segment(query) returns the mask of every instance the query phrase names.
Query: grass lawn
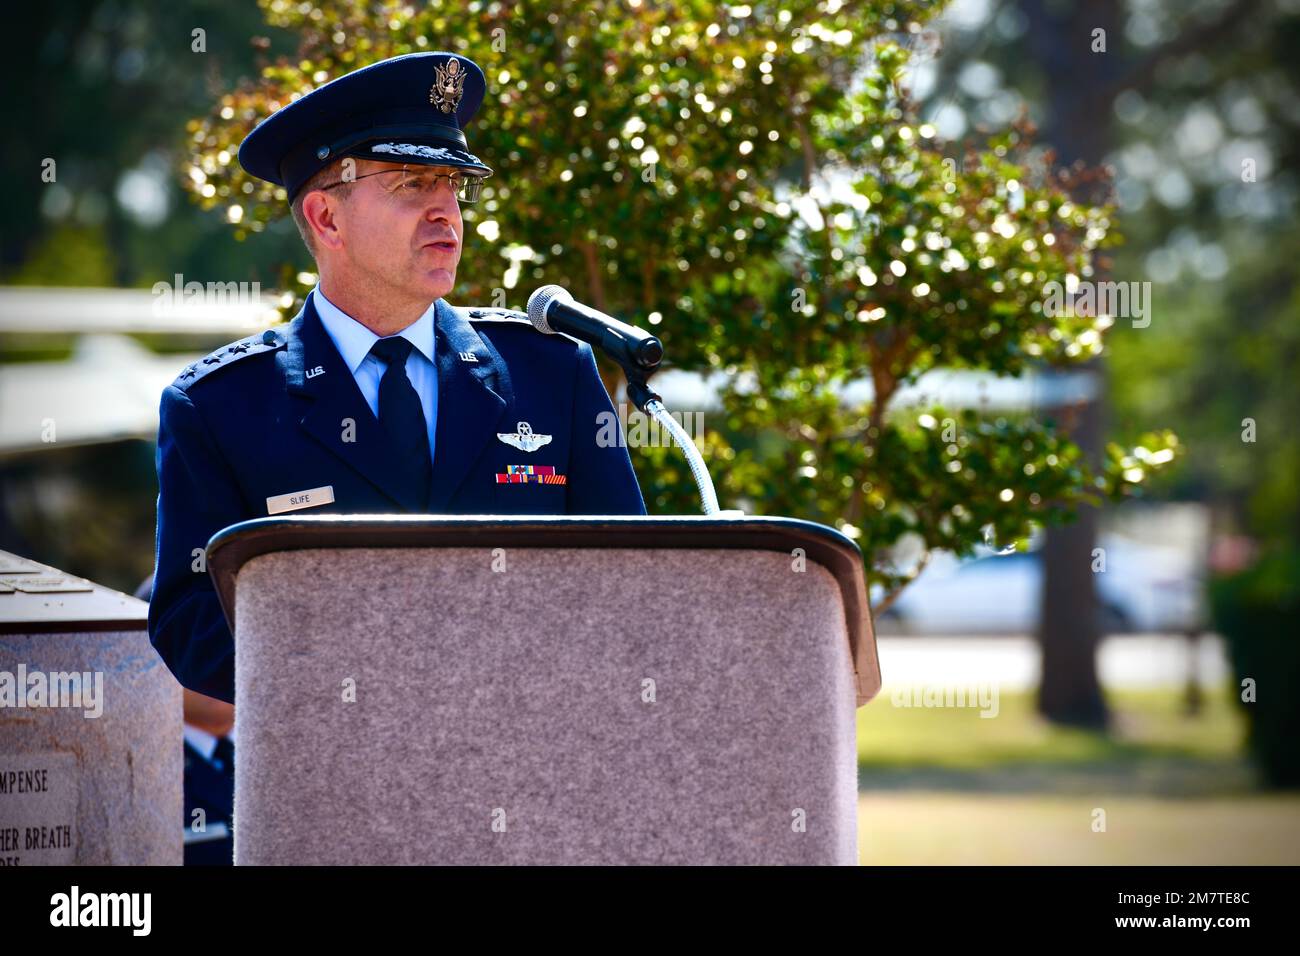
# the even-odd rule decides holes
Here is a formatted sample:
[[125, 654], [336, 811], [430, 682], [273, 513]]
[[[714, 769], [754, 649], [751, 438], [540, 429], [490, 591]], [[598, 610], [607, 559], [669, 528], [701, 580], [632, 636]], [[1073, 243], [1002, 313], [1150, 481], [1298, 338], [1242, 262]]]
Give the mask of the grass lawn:
[[[1253, 797], [1175, 800], [1100, 795], [1092, 799], [1037, 795], [960, 794], [917, 791], [859, 794], [859, 861], [864, 865], [1068, 864], [1153, 865], [1295, 865], [1300, 862], [1300, 797]], [[1105, 808], [1107, 829], [1104, 833], [1091, 832], [1094, 807]]]
[[[1264, 794], [1257, 790], [1255, 773], [1243, 754], [1245, 724], [1226, 691], [1206, 697], [1199, 715], [1186, 716], [1180, 689], [1121, 692], [1108, 695], [1115, 719], [1110, 734], [1057, 728], [1038, 719], [1030, 693], [1001, 694], [996, 717], [982, 718], [978, 709], [899, 707], [887, 688], [858, 714], [860, 860], [865, 864], [1070, 863], [1095, 864], [1300, 864], [1300, 794]], [[1093, 832], [1098, 809], [1105, 813], [1105, 832]]]

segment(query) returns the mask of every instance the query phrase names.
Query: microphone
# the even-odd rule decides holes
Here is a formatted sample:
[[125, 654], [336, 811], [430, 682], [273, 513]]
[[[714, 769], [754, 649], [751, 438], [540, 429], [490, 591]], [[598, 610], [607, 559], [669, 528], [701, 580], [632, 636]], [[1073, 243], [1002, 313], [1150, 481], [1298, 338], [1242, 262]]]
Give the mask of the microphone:
[[563, 287], [554, 284], [540, 287], [531, 294], [527, 307], [529, 319], [538, 331], [548, 334], [565, 333], [600, 348], [626, 368], [630, 365], [641, 372], [650, 372], [658, 366], [664, 355], [662, 343], [654, 336], [576, 301]]
[[553, 284], [537, 288], [529, 298], [527, 306], [529, 320], [538, 331], [546, 334], [565, 333], [602, 349], [619, 363], [627, 374], [629, 397], [636, 406], [660, 423], [682, 450], [701, 495], [704, 514], [721, 515], [714, 487], [702, 457], [690, 436], [666, 411], [661, 397], [648, 386], [647, 379], [663, 359], [663, 345], [656, 337], [578, 302], [562, 287]]

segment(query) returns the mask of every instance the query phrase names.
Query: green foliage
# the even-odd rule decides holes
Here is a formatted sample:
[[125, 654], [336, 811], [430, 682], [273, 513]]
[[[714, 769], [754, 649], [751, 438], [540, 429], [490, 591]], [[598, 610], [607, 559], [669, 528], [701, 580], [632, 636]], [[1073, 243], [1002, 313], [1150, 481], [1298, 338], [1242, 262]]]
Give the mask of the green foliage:
[[1300, 401], [1300, 290], [1295, 279], [1295, 257], [1300, 255], [1300, 232], [1259, 231], [1250, 237], [1235, 236], [1240, 262], [1217, 282], [1201, 278], [1155, 287], [1165, 314], [1176, 316], [1178, 321], [1156, 321], [1147, 329], [1124, 331], [1113, 354], [1116, 407], [1126, 422], [1140, 425], [1159, 420], [1174, 426], [1195, 453], [1181, 473], [1184, 493], [1216, 500], [1227, 519], [1223, 524], [1274, 546], [1300, 541], [1300, 436], [1291, 424]]
[[[1280, 545], [1270, 548], [1252, 567], [1233, 575], [1218, 578], [1211, 582], [1210, 597], [1216, 627], [1225, 638], [1240, 686], [1235, 698], [1249, 721], [1249, 746], [1270, 786], [1295, 789], [1300, 786], [1300, 752], [1295, 745], [1300, 729], [1300, 547]], [[1254, 689], [1247, 700], [1244, 688], [1249, 679]]]
[[[1172, 435], [1152, 436], [1142, 451], [1117, 449], [1104, 473], [1095, 475], [1055, 421], [894, 406], [900, 390], [931, 368], [958, 367], [1016, 376], [1041, 365], [1085, 362], [1101, 353], [1109, 316], [1045, 316], [1044, 285], [1092, 276], [1095, 254], [1111, 233], [1111, 208], [1073, 201], [1070, 178], [1055, 174], [1026, 127], [1013, 128], [964, 150], [946, 150], [914, 115], [901, 84], [908, 51], [935, 3], [791, 1], [777, 12], [702, 2], [668, 5], [603, 2], [559, 11], [542, 4], [370, 4], [262, 0], [270, 24], [304, 33], [298, 58], [267, 64], [259, 80], [232, 92], [189, 130], [195, 154], [184, 178], [201, 203], [220, 208], [244, 235], [285, 214], [283, 190], [247, 178], [233, 160], [238, 143], [259, 118], [314, 85], [383, 57], [438, 47], [462, 52], [483, 66], [489, 90], [469, 140], [496, 170], [477, 205], [464, 208], [467, 232], [479, 234], [462, 265], [461, 301], [507, 301], [535, 283], [556, 282], [624, 320], [656, 328], [677, 367], [721, 374], [724, 428], [711, 428], [704, 444], [724, 506], [823, 520], [862, 543], [873, 582], [894, 592], [911, 574], [894, 566], [893, 548], [901, 539], [967, 554], [980, 543], [1023, 541], [1041, 523], [1064, 520], [1081, 504], [1103, 494], [1124, 494], [1174, 456]], [[652, 512], [696, 511], [694, 487], [676, 449], [650, 448], [633, 452]], [[867, 401], [846, 402], [843, 389], [862, 380], [873, 386]]]
[[5, 279], [9, 284], [22, 285], [77, 287], [100, 287], [112, 285], [114, 280], [114, 259], [103, 229], [98, 227], [63, 225], [48, 232], [35, 246], [20, 268]]

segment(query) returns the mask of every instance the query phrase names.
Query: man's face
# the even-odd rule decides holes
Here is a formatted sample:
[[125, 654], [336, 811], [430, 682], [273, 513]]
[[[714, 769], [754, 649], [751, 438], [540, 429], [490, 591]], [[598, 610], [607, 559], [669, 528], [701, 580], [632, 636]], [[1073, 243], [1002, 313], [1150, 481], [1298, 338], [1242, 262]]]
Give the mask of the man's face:
[[345, 201], [338, 204], [337, 218], [349, 266], [363, 278], [404, 292], [415, 298], [433, 300], [448, 295], [454, 287], [456, 271], [462, 249], [463, 224], [457, 196], [447, 179], [434, 177], [460, 171], [453, 167], [413, 165], [357, 160], [356, 181]]

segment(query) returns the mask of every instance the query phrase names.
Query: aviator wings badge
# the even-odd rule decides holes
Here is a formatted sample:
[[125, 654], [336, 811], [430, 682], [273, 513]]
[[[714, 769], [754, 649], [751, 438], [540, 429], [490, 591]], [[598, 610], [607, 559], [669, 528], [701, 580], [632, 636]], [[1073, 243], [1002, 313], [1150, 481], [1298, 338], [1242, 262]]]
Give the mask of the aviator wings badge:
[[529, 423], [522, 421], [517, 423], [517, 433], [497, 433], [497, 437], [503, 442], [524, 452], [533, 452], [551, 442], [553, 436], [534, 433]]

